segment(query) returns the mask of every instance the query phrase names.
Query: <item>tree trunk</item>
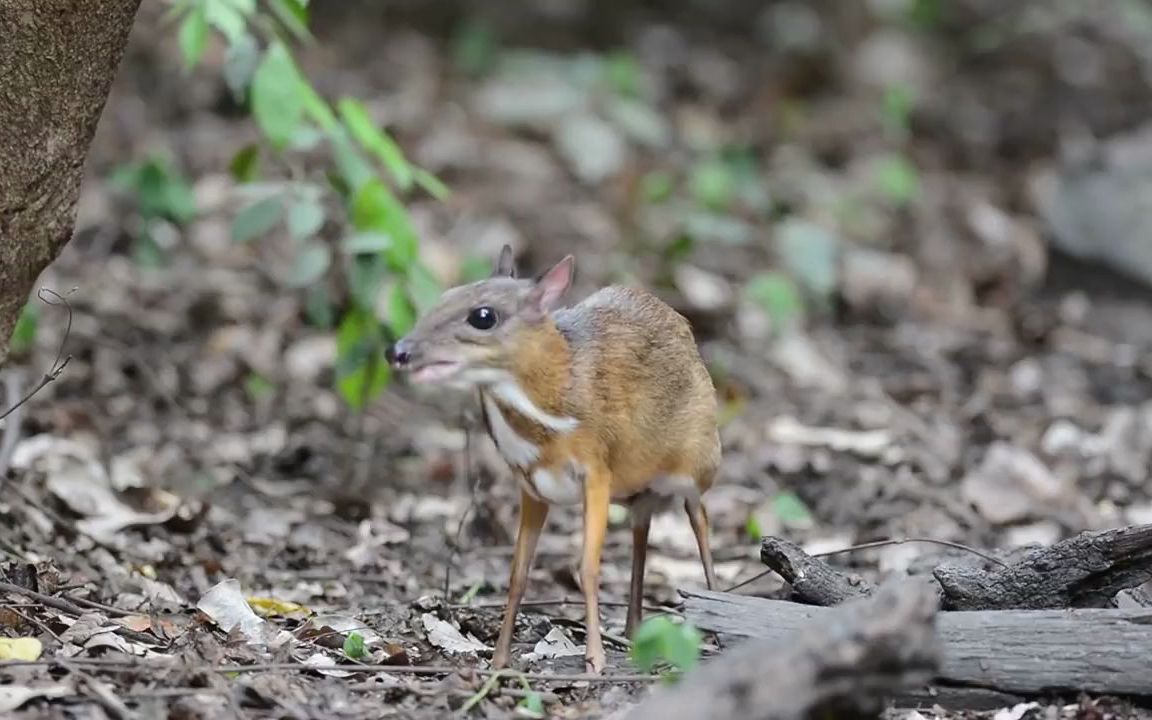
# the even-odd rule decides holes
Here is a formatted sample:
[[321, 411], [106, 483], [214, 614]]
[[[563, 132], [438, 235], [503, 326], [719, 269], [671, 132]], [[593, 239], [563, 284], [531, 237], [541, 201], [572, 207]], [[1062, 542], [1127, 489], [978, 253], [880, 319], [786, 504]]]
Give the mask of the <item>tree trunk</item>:
[[87, 152], [118, 67], [140, 0], [0, 0], [0, 367], [7, 359], [9, 338], [23, 306], [41, 272], [57, 257], [72, 235], [80, 186]]

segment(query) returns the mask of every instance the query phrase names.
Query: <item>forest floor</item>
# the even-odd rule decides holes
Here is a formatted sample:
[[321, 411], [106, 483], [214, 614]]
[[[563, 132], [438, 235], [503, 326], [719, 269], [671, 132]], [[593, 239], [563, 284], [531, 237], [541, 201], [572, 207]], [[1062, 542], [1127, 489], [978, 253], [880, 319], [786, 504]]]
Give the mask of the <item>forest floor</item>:
[[[396, 383], [361, 416], [348, 411], [332, 388], [335, 340], [305, 320], [301, 297], [277, 285], [275, 244], [237, 247], [229, 239], [227, 159], [252, 137], [246, 119], [217, 112], [218, 82], [202, 76], [181, 80], [174, 53], [154, 48], [142, 23], [98, 135], [76, 238], [42, 284], [67, 295], [69, 307], [43, 306], [35, 349], [3, 376], [28, 390], [62, 349], [71, 359], [61, 376], [25, 405], [10, 457], [0, 453], [0, 576], [0, 629], [44, 642], [42, 662], [0, 667], [0, 704], [25, 718], [445, 717], [477, 695], [500, 619], [516, 522], [517, 490], [487, 439], [476, 429], [465, 399], [422, 393]], [[941, 313], [934, 298], [911, 294], [908, 312], [878, 319], [865, 312], [817, 313], [783, 341], [763, 337], [735, 289], [760, 256], [743, 244], [716, 240], [662, 290], [690, 315], [724, 403], [724, 461], [717, 486], [707, 495], [719, 581], [725, 589], [760, 573], [758, 535], [783, 535], [818, 553], [878, 539], [927, 538], [1002, 551], [1129, 523], [1152, 522], [1147, 470], [1152, 444], [1152, 321], [1146, 289], [1052, 256], [1042, 281], [1005, 299]], [[533, 272], [570, 251], [577, 256], [579, 283], [572, 300], [625, 273], [654, 283], [663, 273], [635, 237], [620, 187], [584, 182], [544, 135], [508, 131], [488, 104], [503, 90], [491, 79], [479, 100], [472, 82], [455, 75], [445, 47], [420, 33], [399, 30], [371, 43], [350, 29], [346, 47], [310, 58], [327, 90], [390, 99], [403, 142], [454, 189], [451, 204], [414, 203], [429, 262], [446, 274], [470, 257], [491, 259], [503, 241], [516, 245]], [[583, 628], [576, 569], [581, 538], [577, 512], [556, 511], [542, 538], [516, 640], [528, 684], [556, 718], [610, 717], [647, 691], [648, 681], [548, 680], [544, 673], [581, 674]], [[133, 254], [133, 220], [107, 179], [108, 169], [154, 146], [172, 150], [190, 177], [200, 213], [154, 267]], [[677, 588], [703, 588], [703, 576], [685, 517], [659, 517], [652, 528], [647, 589], [649, 613], [678, 611]], [[1028, 707], [980, 713], [920, 707], [924, 718], [1061, 718], [1152, 717], [1105, 698], [1055, 697]], [[921, 542], [836, 555], [832, 562], [871, 578], [927, 568], [958, 551]], [[626, 521], [614, 516], [603, 564], [603, 613], [609, 634], [622, 634], [631, 542]], [[705, 97], [677, 108], [676, 122], [706, 134], [741, 125], [721, 112], [725, 99]], [[346, 659], [345, 638], [354, 630], [366, 641], [362, 665], [452, 666], [461, 672], [420, 675], [364, 671]], [[718, 84], [740, 75], [739, 58], [703, 50], [689, 70]], [[476, 703], [476, 717], [510, 717], [525, 690], [513, 682]], [[622, 646], [610, 641], [611, 674], [637, 674]], [[780, 579], [767, 575], [737, 592], [769, 596], [782, 592]], [[916, 256], [907, 244], [885, 250], [894, 258]], [[230, 636], [217, 627], [242, 618]], [[667, 158], [688, 152], [674, 141]], [[245, 599], [267, 617], [249, 616]]]

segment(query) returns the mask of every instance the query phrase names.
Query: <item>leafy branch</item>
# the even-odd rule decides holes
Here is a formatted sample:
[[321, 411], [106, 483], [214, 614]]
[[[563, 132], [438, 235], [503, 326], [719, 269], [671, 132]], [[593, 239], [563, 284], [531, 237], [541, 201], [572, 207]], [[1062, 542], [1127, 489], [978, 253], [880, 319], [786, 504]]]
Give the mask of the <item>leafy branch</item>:
[[[216, 34], [228, 45], [223, 77], [237, 100], [247, 107], [260, 130], [263, 142], [240, 150], [231, 163], [232, 176], [240, 183], [249, 199], [232, 220], [233, 241], [247, 244], [285, 225], [294, 247], [294, 264], [282, 281], [288, 286], [306, 292], [311, 316], [322, 325], [332, 320], [335, 303], [329, 295], [334, 283], [344, 299], [336, 329], [338, 352], [336, 382], [339, 393], [350, 407], [361, 409], [387, 386], [390, 371], [382, 355], [385, 343], [409, 330], [419, 310], [435, 301], [441, 290], [433, 274], [419, 261], [419, 239], [402, 198], [418, 190], [443, 201], [449, 189], [431, 173], [409, 162], [397, 141], [375, 121], [362, 101], [345, 96], [332, 103], [322, 97], [298, 66], [292, 45], [310, 42], [308, 0], [175, 0], [172, 9], [185, 65], [190, 71], [199, 65], [211, 36]], [[267, 156], [285, 171], [279, 176], [262, 178], [262, 160]], [[310, 168], [303, 159], [321, 157], [323, 168]]]

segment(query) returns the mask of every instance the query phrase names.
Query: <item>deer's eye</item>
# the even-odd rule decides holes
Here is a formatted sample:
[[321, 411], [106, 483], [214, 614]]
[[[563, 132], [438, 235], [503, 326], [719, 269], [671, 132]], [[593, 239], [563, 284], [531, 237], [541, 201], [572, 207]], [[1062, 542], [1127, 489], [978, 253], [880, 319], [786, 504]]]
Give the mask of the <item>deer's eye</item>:
[[494, 328], [498, 321], [498, 315], [494, 308], [487, 306], [480, 306], [471, 310], [467, 318], [467, 323], [474, 328], [481, 330], [488, 330]]

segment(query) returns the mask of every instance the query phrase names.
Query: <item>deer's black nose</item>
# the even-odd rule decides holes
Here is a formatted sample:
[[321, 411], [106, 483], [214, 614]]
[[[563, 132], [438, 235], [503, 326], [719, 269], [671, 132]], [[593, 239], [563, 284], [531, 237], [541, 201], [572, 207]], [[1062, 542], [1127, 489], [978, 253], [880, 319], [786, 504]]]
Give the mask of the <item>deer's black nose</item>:
[[411, 354], [408, 345], [403, 339], [393, 345], [387, 348], [385, 352], [386, 360], [391, 364], [397, 366], [404, 366], [411, 360]]

